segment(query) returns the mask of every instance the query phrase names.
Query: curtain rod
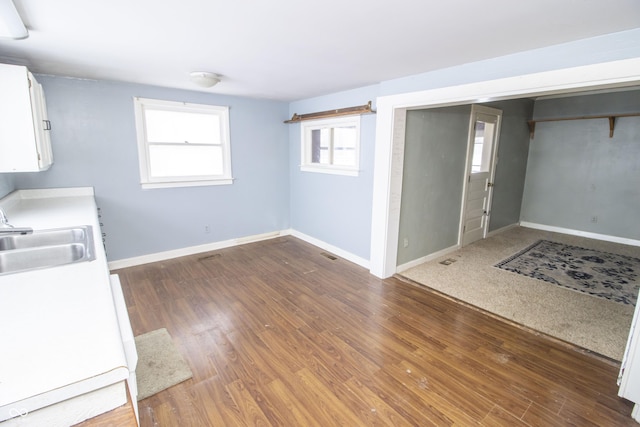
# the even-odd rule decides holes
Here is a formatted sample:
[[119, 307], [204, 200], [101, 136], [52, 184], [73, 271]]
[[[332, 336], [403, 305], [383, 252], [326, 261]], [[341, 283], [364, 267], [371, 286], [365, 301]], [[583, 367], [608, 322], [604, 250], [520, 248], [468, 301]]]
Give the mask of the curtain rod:
[[372, 102], [370, 101], [365, 105], [318, 112], [305, 114], [300, 114], [294, 113], [291, 119], [284, 121], [284, 123], [295, 123], [303, 121], [324, 118], [341, 116], [350, 115], [363, 114], [376, 113], [372, 108]]

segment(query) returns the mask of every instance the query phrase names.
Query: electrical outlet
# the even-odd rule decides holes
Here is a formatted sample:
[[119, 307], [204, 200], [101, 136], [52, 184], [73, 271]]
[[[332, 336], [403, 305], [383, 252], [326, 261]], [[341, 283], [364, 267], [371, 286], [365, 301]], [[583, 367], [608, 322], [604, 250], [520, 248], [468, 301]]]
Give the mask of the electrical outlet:
[[598, 221], [598, 217], [596, 216], [592, 216], [591, 218], [591, 222], [593, 223], [597, 223]]
[[403, 241], [403, 247], [406, 248], [409, 246], [409, 240], [406, 236]]
[[204, 228], [204, 232], [206, 233], [210, 233], [210, 229], [209, 225], [205, 225]]

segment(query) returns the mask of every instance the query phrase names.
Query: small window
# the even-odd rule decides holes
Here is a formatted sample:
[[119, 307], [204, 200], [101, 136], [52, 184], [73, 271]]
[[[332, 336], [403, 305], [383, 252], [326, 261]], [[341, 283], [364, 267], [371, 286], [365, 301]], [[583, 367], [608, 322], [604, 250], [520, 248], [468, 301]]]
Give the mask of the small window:
[[488, 172], [491, 160], [491, 150], [494, 131], [495, 133], [495, 123], [487, 122], [478, 119], [475, 124], [475, 133], [472, 160], [472, 173]]
[[301, 123], [302, 157], [301, 170], [306, 171], [330, 173], [357, 176], [359, 165], [360, 116], [351, 116], [347, 117], [309, 121]]
[[153, 188], [228, 184], [232, 183], [229, 134], [229, 116], [228, 107], [138, 98], [134, 98], [139, 156], [141, 183], [143, 188]]

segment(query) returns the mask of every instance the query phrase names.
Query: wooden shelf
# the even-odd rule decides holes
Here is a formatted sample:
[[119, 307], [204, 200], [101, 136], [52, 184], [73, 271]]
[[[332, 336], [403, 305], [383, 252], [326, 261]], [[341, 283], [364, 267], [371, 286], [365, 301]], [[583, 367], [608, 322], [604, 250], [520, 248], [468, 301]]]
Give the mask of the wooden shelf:
[[301, 114], [294, 113], [291, 119], [284, 121], [284, 123], [295, 123], [307, 120], [312, 120], [316, 119], [351, 115], [375, 113], [372, 109], [372, 103], [370, 100], [368, 104], [360, 106], [344, 108], [313, 113]]
[[573, 120], [605, 119], [608, 119], [610, 132], [608, 137], [613, 138], [616, 118], [623, 117], [635, 117], [640, 116], [640, 113], [626, 113], [624, 114], [597, 115], [591, 116], [578, 116], [574, 117], [554, 118], [546, 119], [530, 120], [527, 122], [529, 127], [530, 135], [530, 139], [534, 139], [535, 129], [536, 123], [541, 122], [551, 122]]

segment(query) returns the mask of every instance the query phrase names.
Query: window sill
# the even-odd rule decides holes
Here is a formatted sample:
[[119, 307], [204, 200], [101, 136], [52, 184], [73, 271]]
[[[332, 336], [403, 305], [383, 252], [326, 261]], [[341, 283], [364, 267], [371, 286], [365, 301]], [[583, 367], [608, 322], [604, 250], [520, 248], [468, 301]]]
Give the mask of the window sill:
[[172, 182], [141, 183], [142, 190], [143, 189], [174, 188], [184, 187], [207, 186], [228, 185], [233, 184], [233, 178], [229, 179], [210, 180], [196, 181], [184, 181], [180, 182], [176, 181]]
[[340, 175], [349, 176], [359, 176], [359, 170], [355, 169], [345, 169], [325, 167], [305, 166], [300, 166], [300, 170], [304, 172], [310, 172], [319, 173]]

